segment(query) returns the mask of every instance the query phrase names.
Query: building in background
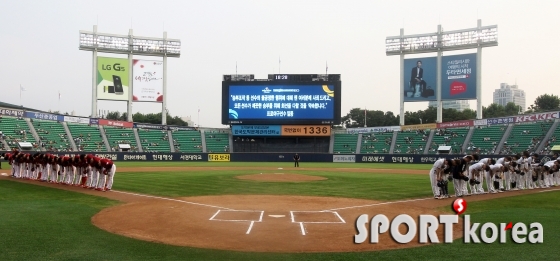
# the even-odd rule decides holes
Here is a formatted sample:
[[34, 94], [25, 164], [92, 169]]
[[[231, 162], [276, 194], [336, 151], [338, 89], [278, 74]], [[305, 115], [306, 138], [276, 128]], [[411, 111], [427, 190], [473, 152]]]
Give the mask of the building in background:
[[[449, 101], [442, 101], [442, 108], [445, 109], [455, 109], [459, 111], [462, 111], [466, 109], [470, 109], [470, 104], [468, 100], [451, 100]], [[437, 101], [430, 101], [428, 106], [431, 107], [437, 107]]]
[[191, 116], [187, 116], [185, 117], [181, 117], [181, 121], [182, 120], [188, 123], [188, 126], [192, 126], [191, 127], [195, 126], [195, 123], [191, 120]]
[[526, 104], [526, 98], [524, 90], [519, 89], [517, 84], [513, 85], [509, 85], [506, 83], [500, 83], [500, 89], [496, 89], [493, 94], [493, 103], [499, 104], [503, 106], [507, 106], [507, 103], [512, 102], [521, 107], [522, 112], [527, 109]]

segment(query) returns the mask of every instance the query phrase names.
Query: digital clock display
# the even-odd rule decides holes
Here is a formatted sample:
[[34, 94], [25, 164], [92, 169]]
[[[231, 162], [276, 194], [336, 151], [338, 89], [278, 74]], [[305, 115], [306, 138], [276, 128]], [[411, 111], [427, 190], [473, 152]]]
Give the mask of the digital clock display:
[[288, 80], [288, 75], [275, 75], [275, 79], [278, 80]]

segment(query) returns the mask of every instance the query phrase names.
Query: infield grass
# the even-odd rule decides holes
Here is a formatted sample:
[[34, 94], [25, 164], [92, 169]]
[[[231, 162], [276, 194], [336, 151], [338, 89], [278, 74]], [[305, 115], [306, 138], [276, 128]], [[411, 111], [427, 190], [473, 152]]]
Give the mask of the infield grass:
[[[97, 228], [91, 224], [91, 216], [105, 208], [119, 203], [103, 198], [8, 180], [0, 180], [0, 260], [437, 260], [441, 259], [464, 260], [491, 260], [496, 259], [519, 260], [556, 260], [560, 253], [560, 227], [557, 220], [560, 215], [559, 190], [469, 203], [467, 210], [473, 222], [492, 222], [496, 223], [519, 222], [540, 222], [544, 228], [544, 243], [535, 245], [530, 244], [514, 245], [509, 238], [507, 244], [463, 244], [461, 238], [452, 244], [442, 244], [406, 249], [371, 252], [299, 254], [251, 253], [178, 247], [136, 240], [113, 234]], [[407, 198], [430, 195], [427, 175], [409, 175], [384, 173], [328, 172], [311, 171], [298, 174], [325, 176], [329, 180], [298, 183], [279, 183], [236, 180], [235, 176], [249, 173], [206, 171], [198, 173], [168, 173], [158, 172], [116, 173], [115, 189], [171, 196], [234, 194], [286, 194], [351, 197], [356, 198], [387, 199]], [[353, 235], [347, 235], [347, 240], [352, 240]]]

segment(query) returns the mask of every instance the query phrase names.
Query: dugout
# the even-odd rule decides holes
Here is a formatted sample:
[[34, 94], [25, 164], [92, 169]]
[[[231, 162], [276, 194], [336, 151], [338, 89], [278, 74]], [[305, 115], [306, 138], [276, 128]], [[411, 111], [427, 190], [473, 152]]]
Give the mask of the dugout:
[[329, 151], [330, 137], [262, 137], [234, 136], [233, 139], [233, 152], [269, 152], [292, 153], [328, 153]]
[[20, 151], [32, 151], [33, 149], [33, 145], [29, 142], [18, 142], [18, 147]]
[[437, 150], [438, 152], [438, 154], [451, 154], [452, 148], [451, 146], [439, 146]]

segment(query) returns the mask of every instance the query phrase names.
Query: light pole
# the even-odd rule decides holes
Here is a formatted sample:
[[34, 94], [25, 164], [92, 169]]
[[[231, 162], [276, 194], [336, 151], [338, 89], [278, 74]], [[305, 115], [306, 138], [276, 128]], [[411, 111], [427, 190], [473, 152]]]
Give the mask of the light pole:
[[422, 118], [419, 118], [420, 122], [420, 124], [423, 124], [423, 122]]

